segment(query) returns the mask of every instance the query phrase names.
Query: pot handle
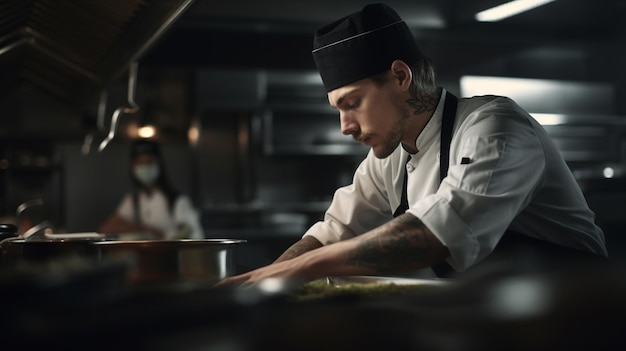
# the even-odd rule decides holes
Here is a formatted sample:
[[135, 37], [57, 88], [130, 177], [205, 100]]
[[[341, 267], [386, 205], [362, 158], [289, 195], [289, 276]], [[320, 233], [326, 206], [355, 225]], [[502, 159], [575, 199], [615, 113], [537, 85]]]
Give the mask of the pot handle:
[[0, 242], [3, 242], [5, 239], [10, 238], [17, 237], [18, 235], [18, 230], [16, 225], [12, 224], [0, 224]]

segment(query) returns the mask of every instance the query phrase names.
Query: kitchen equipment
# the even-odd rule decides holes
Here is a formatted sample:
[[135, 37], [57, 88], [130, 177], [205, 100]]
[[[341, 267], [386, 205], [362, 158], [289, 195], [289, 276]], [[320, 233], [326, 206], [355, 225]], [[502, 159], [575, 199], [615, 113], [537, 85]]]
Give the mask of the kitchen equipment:
[[0, 243], [5, 239], [13, 238], [17, 236], [18, 230], [16, 225], [12, 224], [0, 224]]
[[211, 285], [226, 277], [236, 273], [236, 257], [239, 245], [246, 242], [246, 240], [227, 239], [183, 239], [179, 240], [117, 240], [93, 242], [92, 245], [97, 251], [102, 260], [115, 259], [129, 259], [134, 261], [128, 275], [128, 283], [134, 286], [146, 286], [176, 284], [182, 283]]
[[98, 258], [98, 252], [96, 248], [91, 245], [94, 241], [106, 240], [102, 237], [98, 236], [88, 237], [80, 235], [75, 238], [71, 238], [66, 235], [62, 238], [56, 237], [49, 237], [50, 234], [46, 234], [46, 237], [34, 239], [23, 239], [18, 237], [12, 238], [8, 238], [0, 242], [0, 252], [2, 252], [1, 260], [3, 264], [14, 264], [20, 262], [40, 262], [72, 256], [81, 256]]
[[118, 119], [123, 114], [133, 114], [139, 111], [139, 107], [135, 100], [135, 95], [137, 76], [137, 62], [132, 62], [129, 69], [128, 92], [127, 96], [128, 100], [128, 105], [117, 108], [114, 112], [111, 118], [110, 129], [106, 137], [99, 145], [98, 149], [100, 152], [104, 150], [109, 143], [113, 140], [117, 131]]
[[26, 231], [26, 230], [20, 227], [20, 226], [22, 222], [22, 217], [25, 211], [33, 207], [40, 206], [44, 204], [43, 200], [39, 198], [35, 199], [33, 199], [22, 203], [17, 207], [16, 212], [16, 221], [18, 228], [18, 233], [22, 233]]
[[[95, 249], [89, 245], [91, 242], [105, 240], [107, 236], [97, 233], [49, 233], [44, 230], [50, 228], [48, 221], [43, 221], [38, 224], [30, 228], [20, 235], [17, 226], [12, 224], [0, 224], [0, 231], [2, 235], [0, 242], [0, 263], [5, 264], [13, 264], [24, 261], [29, 262], [41, 262], [67, 256], [89, 256], [93, 257], [96, 253]], [[18, 213], [21, 213], [25, 207], [21, 205], [22, 210], [18, 209]]]
[[1, 225], [3, 241], [0, 241], [0, 261], [4, 265], [12, 265], [25, 262], [29, 263], [42, 262], [74, 256], [88, 258], [104, 264], [113, 261], [129, 262], [133, 268], [128, 271], [127, 282], [132, 285], [183, 283], [213, 284], [226, 277], [236, 273], [237, 262], [236, 255], [238, 245], [247, 241], [235, 239], [209, 239], [151, 240], [116, 240], [99, 233], [74, 233], [58, 234], [44, 233], [36, 238], [25, 238], [18, 236], [15, 225]]
[[43, 221], [31, 227], [22, 234], [21, 233], [21, 237], [28, 241], [35, 240], [43, 238], [45, 238], [45, 230], [51, 227], [47, 221]]

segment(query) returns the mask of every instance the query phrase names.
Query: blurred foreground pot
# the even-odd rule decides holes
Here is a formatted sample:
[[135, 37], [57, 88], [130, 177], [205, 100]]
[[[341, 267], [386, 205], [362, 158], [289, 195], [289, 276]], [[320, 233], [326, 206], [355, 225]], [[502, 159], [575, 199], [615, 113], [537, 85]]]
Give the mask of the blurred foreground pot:
[[116, 260], [125, 259], [134, 260], [128, 275], [128, 282], [133, 285], [146, 285], [180, 283], [201, 283], [212, 284], [226, 277], [236, 274], [237, 250], [239, 245], [246, 242], [245, 240], [227, 239], [203, 239], [197, 240], [183, 239], [181, 240], [147, 240], [125, 241], [107, 241], [95, 242], [91, 245], [96, 248], [101, 260]]
[[4, 240], [0, 244], [0, 250], [2, 253], [0, 260], [4, 265], [8, 265], [23, 262], [43, 262], [51, 260], [64, 258], [70, 256], [82, 256], [99, 258], [97, 248], [91, 244], [102, 239], [83, 238], [69, 239], [43, 239], [29, 240], [18, 238], [9, 238]]

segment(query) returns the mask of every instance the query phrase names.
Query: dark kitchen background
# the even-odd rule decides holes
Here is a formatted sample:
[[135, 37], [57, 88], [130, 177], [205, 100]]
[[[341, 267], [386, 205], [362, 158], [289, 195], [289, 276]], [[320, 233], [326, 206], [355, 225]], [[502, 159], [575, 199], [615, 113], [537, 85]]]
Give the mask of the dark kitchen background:
[[[207, 237], [248, 239], [248, 244], [240, 250], [241, 266], [252, 267], [270, 262], [324, 213], [336, 187], [349, 183], [353, 171], [368, 150], [339, 133], [338, 115], [330, 109], [310, 54], [313, 31], [321, 25], [361, 8], [367, 1], [238, 0], [222, 1], [127, 0], [123, 1], [3, 0], [0, 8], [0, 208], [5, 216], [11, 216], [22, 201], [43, 198], [49, 220], [58, 232], [93, 232], [114, 209], [128, 187], [128, 141], [135, 137], [138, 128], [148, 123], [156, 126], [156, 138], [164, 143], [167, 168], [180, 190], [190, 195], [198, 208]], [[386, 0], [407, 20], [421, 46], [437, 67], [439, 84], [459, 95], [491, 93], [511, 96], [544, 123], [568, 161], [606, 233], [610, 253], [617, 259], [625, 257], [626, 133], [626, 0], [559, 0], [502, 22], [479, 23], [472, 14], [502, 1], [430, 0]], [[135, 101], [139, 110], [121, 114], [116, 124], [111, 120], [117, 108], [129, 107]], [[102, 151], [98, 147], [112, 129], [116, 135]]]

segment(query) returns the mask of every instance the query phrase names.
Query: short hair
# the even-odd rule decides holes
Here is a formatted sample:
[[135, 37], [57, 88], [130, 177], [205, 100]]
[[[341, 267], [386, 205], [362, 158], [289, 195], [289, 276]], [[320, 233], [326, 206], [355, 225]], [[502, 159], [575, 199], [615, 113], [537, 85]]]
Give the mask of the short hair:
[[[436, 75], [434, 66], [428, 58], [422, 57], [413, 64], [409, 66], [412, 72], [412, 81], [411, 83], [415, 89], [423, 93], [430, 94], [435, 94], [437, 89], [436, 80]], [[387, 73], [388, 75], [389, 70], [379, 73], [369, 77], [372, 80], [378, 85], [382, 85], [387, 82], [388, 78]]]

